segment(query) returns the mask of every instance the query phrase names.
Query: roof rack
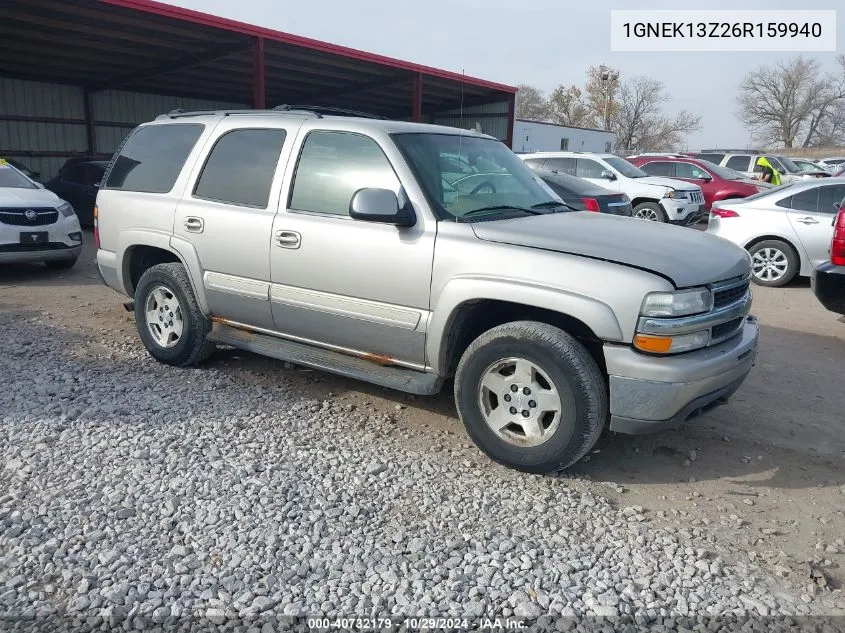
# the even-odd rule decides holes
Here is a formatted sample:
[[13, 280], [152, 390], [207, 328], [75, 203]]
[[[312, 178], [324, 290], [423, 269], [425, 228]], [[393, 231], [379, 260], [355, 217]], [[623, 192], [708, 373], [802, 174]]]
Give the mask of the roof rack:
[[293, 105], [283, 104], [270, 109], [252, 109], [190, 110], [179, 108], [158, 116], [157, 119], [170, 119], [197, 116], [210, 115], [226, 116], [235, 115], [266, 115], [283, 113], [300, 114], [308, 114], [317, 118], [322, 118], [323, 114], [349, 116], [364, 118], [386, 120], [387, 117], [365, 112], [325, 106], [303, 105]]
[[312, 113], [321, 118], [322, 114], [351, 116], [365, 118], [385, 120], [388, 118], [371, 113], [354, 110], [326, 106], [308, 105], [295, 105], [283, 104], [273, 108], [273, 111], [295, 112], [300, 111]]

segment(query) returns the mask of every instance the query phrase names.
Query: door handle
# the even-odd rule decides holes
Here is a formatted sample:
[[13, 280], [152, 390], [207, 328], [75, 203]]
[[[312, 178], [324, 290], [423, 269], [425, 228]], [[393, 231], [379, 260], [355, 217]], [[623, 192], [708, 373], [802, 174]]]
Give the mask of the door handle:
[[203, 232], [204, 228], [204, 222], [202, 218], [196, 217], [187, 217], [184, 221], [184, 226], [187, 231], [192, 232], [199, 233]]
[[800, 218], [796, 220], [796, 221], [806, 225], [818, 224], [820, 222], [819, 221], [813, 218], [808, 216], [809, 217]]
[[275, 235], [275, 242], [277, 246], [284, 248], [297, 249], [301, 243], [301, 236], [298, 232], [281, 230], [283, 231], [277, 231]]

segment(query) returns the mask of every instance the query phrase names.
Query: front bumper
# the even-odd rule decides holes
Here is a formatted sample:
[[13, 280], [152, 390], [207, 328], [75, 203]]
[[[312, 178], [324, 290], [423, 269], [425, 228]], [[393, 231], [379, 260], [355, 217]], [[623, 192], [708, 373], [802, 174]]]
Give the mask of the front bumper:
[[669, 222], [685, 225], [694, 221], [703, 213], [705, 207], [701, 204], [693, 203], [687, 201], [664, 198], [660, 203], [665, 212]]
[[646, 356], [629, 347], [607, 344], [604, 351], [609, 375], [610, 395], [610, 431], [632, 434], [649, 433], [680, 424], [717, 405], [724, 403], [744, 381], [755, 362], [759, 335], [759, 329], [754, 316], [748, 316], [740, 334], [718, 345], [673, 357]]
[[[22, 226], [0, 223], [0, 263], [24, 263], [74, 259], [78, 257], [82, 249], [82, 234], [78, 219], [75, 215], [68, 217], [59, 215], [58, 220], [52, 224], [44, 225]], [[48, 242], [41, 244], [21, 244], [21, 232], [46, 232]]]
[[811, 277], [811, 283], [814, 294], [826, 309], [835, 313], [845, 315], [845, 266], [836, 266], [828, 261], [813, 270]]

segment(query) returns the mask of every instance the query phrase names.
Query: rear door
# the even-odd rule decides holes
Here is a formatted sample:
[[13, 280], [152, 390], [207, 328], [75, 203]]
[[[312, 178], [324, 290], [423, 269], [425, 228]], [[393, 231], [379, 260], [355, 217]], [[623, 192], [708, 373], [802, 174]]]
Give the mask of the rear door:
[[175, 235], [190, 242], [196, 251], [203, 271], [202, 281], [211, 314], [245, 324], [274, 330], [270, 299], [270, 254], [273, 220], [276, 213], [288, 148], [300, 125], [299, 121], [262, 120], [227, 117], [217, 127], [202, 160], [195, 167], [187, 190], [177, 208], [174, 226]]
[[814, 268], [829, 259], [829, 249], [833, 231], [833, 222], [836, 212], [835, 204], [839, 203], [845, 195], [845, 185], [825, 185], [802, 191], [792, 196], [790, 209], [787, 213], [791, 225], [798, 236], [810, 263]]

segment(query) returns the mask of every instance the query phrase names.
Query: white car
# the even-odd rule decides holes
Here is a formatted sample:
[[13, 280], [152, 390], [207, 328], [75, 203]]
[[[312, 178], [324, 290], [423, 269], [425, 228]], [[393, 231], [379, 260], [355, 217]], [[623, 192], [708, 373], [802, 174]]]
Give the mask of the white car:
[[26, 176], [4, 160], [0, 158], [0, 263], [21, 262], [43, 262], [50, 268], [63, 269], [73, 267], [82, 249], [82, 234], [79, 222], [71, 205]]
[[540, 175], [544, 173], [557, 174], [561, 173], [579, 177], [606, 189], [626, 194], [631, 201], [634, 217], [647, 220], [685, 225], [695, 222], [704, 212], [704, 196], [699, 186], [683, 181], [649, 175], [626, 160], [612, 154], [597, 154], [574, 152], [544, 152], [520, 155], [521, 159]]
[[829, 157], [816, 161], [817, 164], [828, 172], [833, 173], [845, 166], [845, 157]]
[[778, 187], [741, 199], [723, 200], [712, 205], [707, 232], [726, 239], [746, 249], [752, 258], [752, 280], [759, 285], [777, 287], [785, 285], [797, 275], [810, 276], [813, 269], [828, 260], [834, 219], [845, 196], [845, 178], [830, 177], [823, 180], [809, 180]]

